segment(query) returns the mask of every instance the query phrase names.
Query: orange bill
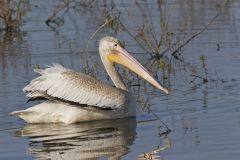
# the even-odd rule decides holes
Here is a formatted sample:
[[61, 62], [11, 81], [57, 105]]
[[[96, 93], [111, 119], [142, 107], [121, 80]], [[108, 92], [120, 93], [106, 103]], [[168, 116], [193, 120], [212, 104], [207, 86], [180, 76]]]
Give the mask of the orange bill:
[[156, 81], [146, 69], [133, 57], [124, 49], [120, 46], [119, 45], [114, 49], [113, 53], [107, 55], [108, 59], [112, 62], [114, 62], [122, 65], [126, 67], [134, 72], [141, 77], [154, 86], [159, 89], [163, 91], [167, 94], [169, 94], [169, 90], [163, 87], [160, 83]]

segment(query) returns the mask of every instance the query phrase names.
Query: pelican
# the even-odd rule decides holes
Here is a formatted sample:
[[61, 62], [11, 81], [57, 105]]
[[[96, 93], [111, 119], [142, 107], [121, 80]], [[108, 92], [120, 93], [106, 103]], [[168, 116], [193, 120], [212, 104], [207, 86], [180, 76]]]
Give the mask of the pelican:
[[107, 36], [102, 38], [99, 43], [99, 51], [102, 62], [115, 87], [106, 84], [88, 75], [76, 72], [70, 69], [68, 69], [59, 64], [54, 64], [45, 69], [38, 69], [33, 70], [41, 75], [33, 80], [22, 90], [27, 94], [26, 96], [32, 99], [44, 98], [47, 100], [25, 110], [15, 111], [10, 113], [11, 115], [15, 115], [26, 121], [28, 123], [58, 123], [60, 122], [68, 124], [78, 122], [94, 120], [111, 119], [130, 117], [134, 117], [136, 113], [136, 109], [133, 98], [127, 88], [119, 74], [115, 68], [114, 64], [117, 63], [122, 65], [128, 68], [144, 79], [157, 88], [168, 94], [170, 92], [156, 81], [146, 69], [122, 47], [120, 43], [116, 38]]

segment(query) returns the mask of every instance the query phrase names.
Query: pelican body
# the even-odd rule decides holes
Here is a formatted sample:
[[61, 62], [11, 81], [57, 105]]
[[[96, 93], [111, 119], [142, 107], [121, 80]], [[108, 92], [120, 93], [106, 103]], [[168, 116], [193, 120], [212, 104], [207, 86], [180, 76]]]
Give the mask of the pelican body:
[[59, 64], [54, 64], [45, 69], [38, 69], [34, 70], [41, 75], [33, 80], [22, 90], [32, 99], [44, 98], [46, 101], [25, 110], [15, 111], [10, 113], [11, 115], [15, 115], [30, 123], [56, 123], [60, 122], [67, 123], [71, 123], [94, 120], [123, 118], [136, 116], [136, 106], [133, 99], [119, 74], [114, 67], [114, 63], [120, 64], [128, 68], [159, 89], [168, 94], [168, 90], [158, 83], [142, 65], [125, 50], [117, 39], [112, 37], [103, 37], [99, 43], [99, 50], [101, 59], [107, 72], [116, 87], [108, 85], [88, 75], [82, 74], [66, 68]]

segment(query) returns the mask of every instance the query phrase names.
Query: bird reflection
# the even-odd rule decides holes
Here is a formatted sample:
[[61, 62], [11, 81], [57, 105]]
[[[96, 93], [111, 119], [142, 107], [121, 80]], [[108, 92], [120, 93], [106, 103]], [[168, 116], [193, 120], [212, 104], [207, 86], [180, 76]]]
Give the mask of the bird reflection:
[[136, 119], [134, 118], [126, 119], [112, 120], [93, 122], [88, 122], [76, 124], [67, 125], [61, 124], [27, 124], [24, 128], [20, 130], [15, 132], [15, 135], [21, 137], [29, 137], [29, 153], [35, 155], [39, 159], [100, 159], [105, 158], [114, 159], [118, 159], [129, 152], [127, 147], [132, 144], [135, 139], [136, 133]]

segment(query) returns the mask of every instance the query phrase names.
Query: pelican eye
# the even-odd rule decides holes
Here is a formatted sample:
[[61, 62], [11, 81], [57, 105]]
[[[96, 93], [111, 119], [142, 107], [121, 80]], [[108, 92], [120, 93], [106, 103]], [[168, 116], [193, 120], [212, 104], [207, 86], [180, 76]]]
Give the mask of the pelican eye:
[[117, 42], [116, 44], [115, 42], [115, 46], [118, 46]]

